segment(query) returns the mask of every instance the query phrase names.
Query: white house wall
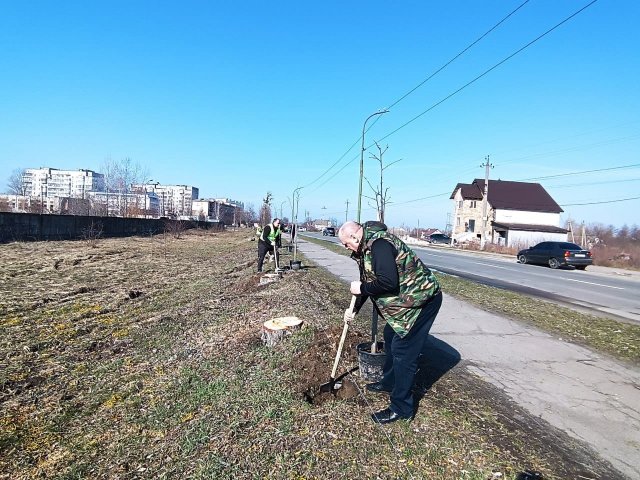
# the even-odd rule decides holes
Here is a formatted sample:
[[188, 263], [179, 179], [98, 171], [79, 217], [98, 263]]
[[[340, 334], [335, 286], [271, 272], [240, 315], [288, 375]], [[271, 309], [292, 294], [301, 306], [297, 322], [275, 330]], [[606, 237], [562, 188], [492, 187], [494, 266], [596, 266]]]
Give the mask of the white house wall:
[[558, 227], [560, 226], [560, 213], [537, 212], [513, 210], [504, 210], [500, 209], [495, 211], [494, 215], [495, 215], [494, 221], [498, 223], [511, 223], [535, 225], [546, 225]]
[[567, 241], [567, 233], [558, 233], [536, 232], [520, 231], [509, 230], [508, 235], [508, 247], [527, 248], [543, 241]]

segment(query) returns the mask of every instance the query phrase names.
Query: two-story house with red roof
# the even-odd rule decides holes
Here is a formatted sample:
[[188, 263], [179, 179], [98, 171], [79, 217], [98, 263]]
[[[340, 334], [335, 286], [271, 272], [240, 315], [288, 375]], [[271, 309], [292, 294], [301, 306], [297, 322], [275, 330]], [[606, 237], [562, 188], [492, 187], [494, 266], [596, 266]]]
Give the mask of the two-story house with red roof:
[[[543, 241], [550, 240], [567, 241], [567, 230], [560, 227], [560, 214], [564, 211], [540, 184], [498, 180], [489, 180], [487, 193], [485, 242], [510, 246], [527, 246]], [[459, 241], [480, 241], [483, 222], [483, 206], [485, 187], [485, 179], [476, 179], [470, 184], [458, 183], [450, 197], [454, 202], [454, 213], [453, 238]]]

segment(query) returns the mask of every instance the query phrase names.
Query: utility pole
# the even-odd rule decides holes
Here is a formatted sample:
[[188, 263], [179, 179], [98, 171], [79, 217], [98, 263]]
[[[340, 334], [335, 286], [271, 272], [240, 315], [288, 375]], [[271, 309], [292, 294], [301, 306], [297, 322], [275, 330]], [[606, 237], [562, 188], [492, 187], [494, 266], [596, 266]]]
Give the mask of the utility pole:
[[485, 168], [485, 173], [484, 190], [482, 212], [482, 225], [481, 236], [480, 249], [483, 250], [486, 242], [487, 213], [488, 196], [489, 174], [490, 168], [494, 168], [493, 167], [489, 160], [489, 155], [487, 155], [485, 159], [485, 163], [481, 164], [480, 166]]
[[345, 218], [345, 222], [349, 221], [348, 220], [349, 203], [349, 201], [347, 198], [346, 203], [346, 207]]
[[575, 239], [574, 234], [572, 222], [571, 220], [568, 221], [569, 227], [569, 228], [571, 236], [571, 240], [574, 244], [575, 243]]

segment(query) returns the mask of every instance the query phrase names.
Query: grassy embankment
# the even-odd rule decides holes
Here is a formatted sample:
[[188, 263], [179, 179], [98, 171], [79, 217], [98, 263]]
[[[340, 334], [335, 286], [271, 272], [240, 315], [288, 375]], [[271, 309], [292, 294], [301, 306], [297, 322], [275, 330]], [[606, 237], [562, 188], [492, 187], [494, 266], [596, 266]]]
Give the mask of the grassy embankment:
[[[0, 479], [160, 479], [164, 478], [219, 479], [431, 478], [484, 480], [499, 472], [508, 480], [527, 467], [542, 471], [547, 479], [575, 477], [576, 472], [604, 472], [568, 461], [580, 447], [558, 433], [551, 443], [539, 424], [512, 405], [500, 406], [500, 394], [478, 383], [462, 369], [453, 368], [426, 392], [415, 420], [378, 428], [369, 419], [370, 411], [386, 407], [386, 398], [361, 392], [364, 382], [355, 375], [349, 376], [355, 395], [310, 405], [303, 397], [304, 388], [328, 380], [343, 312], [348, 303], [343, 285], [318, 267], [287, 274], [278, 282], [260, 286], [255, 271], [255, 243], [248, 241], [253, 232], [208, 233], [190, 232], [180, 239], [164, 237], [101, 240], [94, 245], [84, 242], [47, 242], [0, 244]], [[293, 314], [305, 320], [305, 327], [269, 350], [260, 342], [260, 328], [265, 319]], [[354, 323], [340, 371], [356, 364], [353, 343], [368, 337], [368, 326]]]

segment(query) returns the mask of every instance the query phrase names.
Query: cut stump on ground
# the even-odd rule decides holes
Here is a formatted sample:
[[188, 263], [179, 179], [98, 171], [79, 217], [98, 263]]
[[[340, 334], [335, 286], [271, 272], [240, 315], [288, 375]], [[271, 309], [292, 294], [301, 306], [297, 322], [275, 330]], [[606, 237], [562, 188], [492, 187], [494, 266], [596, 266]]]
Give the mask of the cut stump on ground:
[[302, 327], [303, 321], [297, 317], [293, 316], [287, 317], [280, 317], [269, 320], [263, 323], [261, 338], [264, 344], [269, 347], [273, 347], [287, 335], [291, 335], [293, 331], [300, 329]]

